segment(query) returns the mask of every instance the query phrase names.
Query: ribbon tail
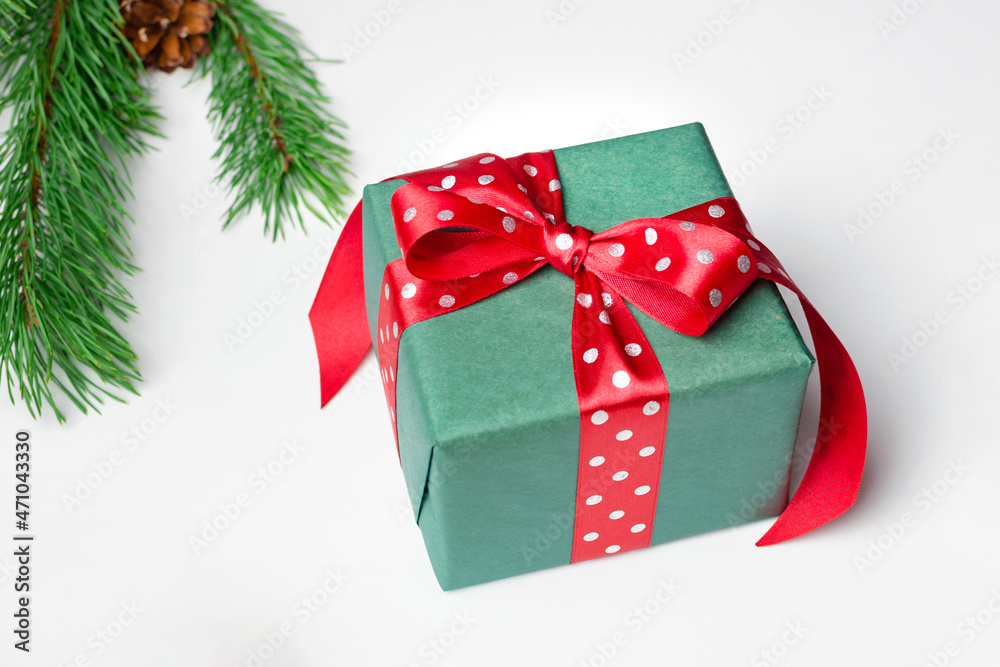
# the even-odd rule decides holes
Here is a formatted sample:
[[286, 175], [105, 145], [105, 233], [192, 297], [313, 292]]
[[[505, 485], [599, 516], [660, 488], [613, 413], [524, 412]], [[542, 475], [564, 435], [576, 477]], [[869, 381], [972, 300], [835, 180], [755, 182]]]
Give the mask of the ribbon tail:
[[864, 394], [858, 373], [844, 346], [808, 300], [792, 285], [787, 285], [798, 294], [811, 331], [816, 352], [821, 390], [820, 429], [811, 459], [801, 484], [785, 510], [756, 545], [767, 546], [796, 537], [819, 527], [840, 515], [855, 503], [864, 468], [867, 437], [867, 418]]
[[362, 206], [359, 202], [344, 225], [325, 272], [309, 315], [319, 359], [321, 394], [321, 406], [326, 405], [346, 383], [360, 364], [371, 345], [364, 295], [362, 240]]

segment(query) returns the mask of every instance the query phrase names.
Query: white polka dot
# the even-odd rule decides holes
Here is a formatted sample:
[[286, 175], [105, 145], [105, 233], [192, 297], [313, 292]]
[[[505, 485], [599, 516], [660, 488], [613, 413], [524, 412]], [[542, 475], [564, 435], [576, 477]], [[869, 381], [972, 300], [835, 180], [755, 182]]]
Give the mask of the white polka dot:
[[543, 213], [543, 217], [549, 222], [554, 224], [555, 222], [555, 217], [553, 214], [549, 213]]
[[709, 215], [714, 218], [719, 218], [725, 214], [725, 210], [721, 206], [717, 205], [711, 205], [708, 210]]
[[416, 207], [409, 207], [404, 213], [403, 218], [404, 222], [409, 222], [415, 217], [416, 213]]
[[561, 182], [557, 179], [553, 179], [549, 182], [548, 187], [549, 191], [555, 191], [561, 189]]
[[619, 471], [615, 473], [611, 478], [615, 481], [621, 481], [628, 477], [628, 472], [623, 470], [624, 471]]
[[709, 294], [709, 300], [710, 304], [714, 307], [718, 307], [721, 303], [722, 299], [722, 294], [720, 290], [716, 289], [712, 289]]
[[645, 495], [652, 489], [647, 485], [643, 485], [638, 487], [634, 490], [635, 495]]
[[641, 345], [634, 343], [629, 343], [624, 346], [624, 351], [630, 356], [634, 357], [639, 355], [642, 351]]
[[594, 412], [591, 418], [592, 423], [596, 425], [600, 425], [605, 423], [608, 419], [608, 412], [601, 410], [597, 410], [599, 411]]
[[694, 223], [687, 221], [678, 223], [681, 230], [687, 231], [691, 231], [695, 229], [696, 225]]
[[647, 245], [651, 246], [655, 244], [658, 236], [656, 230], [652, 228], [647, 228], [645, 231], [645, 238]]
[[524, 213], [525, 217], [526, 217], [530, 220], [534, 220], [534, 216], [532, 212], [525, 209]]
[[616, 553], [620, 550], [620, 546], [618, 545], [611, 545], [606, 548], [605, 551], [608, 554], [612, 554]]
[[603, 304], [606, 308], [610, 308], [614, 303], [613, 299], [610, 294], [603, 291], [601, 295]]
[[655, 267], [655, 271], [663, 271], [669, 267], [671, 263], [671, 259], [667, 257], [663, 257], [656, 262]]
[[430, 186], [428, 186], [427, 190], [434, 192], [440, 192], [444, 191], [444, 189], [438, 186], [434, 185]]
[[497, 206], [496, 209], [504, 213], [507, 213], [507, 211], [505, 208]]
[[599, 319], [602, 323], [610, 325], [611, 323], [610, 316], [606, 310], [602, 310], [599, 315]]
[[643, 457], [647, 457], [651, 455], [655, 452], [655, 448], [651, 446], [648, 446], [643, 448], [639, 451], [639, 455]]
[[413, 297], [416, 293], [416, 286], [412, 283], [406, 283], [401, 289], [401, 294], [403, 298], [409, 298]]
[[702, 249], [697, 252], [697, 257], [698, 261], [704, 264], [711, 264], [714, 260], [714, 255], [711, 251], [706, 249]]
[[754, 250], [756, 251], [760, 251], [761, 249], [759, 245], [752, 239], [748, 239], [746, 243], [750, 247]]
[[445, 295], [440, 298], [438, 302], [440, 306], [447, 308], [451, 307], [456, 303], [455, 298], [451, 295]]
[[502, 221], [503, 227], [506, 232], [511, 233], [516, 229], [516, 223], [515, 219], [509, 216], [505, 216]]
[[473, 278], [477, 277], [482, 274], [479, 273], [476, 273], [474, 274], [470, 274], [470, 276], [468, 277]]
[[502, 280], [504, 284], [508, 284], [508, 285], [512, 284], [518, 280], [518, 274], [514, 272], [509, 272], [504, 275]]
[[389, 368], [389, 373], [391, 383], [392, 382], [394, 382], [394, 369], [391, 365]]
[[572, 247], [573, 243], [573, 238], [570, 234], [566, 233], [562, 233], [556, 236], [555, 245], [561, 250], [566, 250]]
[[379, 330], [379, 340], [380, 344], [384, 343], [383, 333], [380, 327]]
[[616, 257], [620, 257], [624, 254], [625, 250], [624, 246], [620, 243], [615, 243], [608, 247], [608, 252], [610, 256]]
[[456, 180], [454, 175], [449, 175], [442, 179], [441, 187], [445, 189], [449, 189], [454, 186]]
[[758, 270], [763, 273], [767, 274], [771, 273], [771, 268], [766, 265], [762, 263], [758, 263]]
[[491, 156], [487, 156], [487, 157], [482, 158], [479, 160], [480, 164], [488, 164], [494, 161], [495, 157]]
[[389, 286], [387, 283], [384, 288], [384, 295], [387, 301], [390, 297], [390, 291]]
[[597, 504], [602, 501], [602, 496], [596, 494], [591, 496], [586, 499], [586, 505], [593, 505]]
[[621, 431], [616, 434], [616, 439], [619, 441], [625, 441], [631, 438], [634, 433], [630, 430], [626, 429]]
[[621, 510], [616, 510], [609, 514], [609, 518], [613, 520], [615, 520], [619, 519], [623, 517], [625, 513]]
[[580, 293], [582, 294], [577, 295], [577, 301], [582, 307], [588, 308], [592, 305], [593, 299], [592, 295], [584, 293]]
[[489, 185], [495, 178], [491, 175], [483, 175], [478, 178], [479, 184], [484, 185]]
[[590, 348], [583, 353], [583, 360], [587, 363], [593, 363], [598, 358], [599, 354], [598, 350], [595, 348]]
[[629, 529], [633, 533], [638, 533], [643, 531], [646, 527], [646, 525], [642, 523], [639, 523], [634, 525]]
[[622, 369], [614, 373], [612, 377], [612, 383], [618, 388], [626, 388], [630, 383], [631, 379], [628, 373]]
[[584, 535], [583, 539], [588, 542], [596, 540], [599, 536], [599, 534], [595, 532], [591, 532]]
[[524, 171], [530, 176], [533, 177], [537, 175], [537, 169], [533, 166], [527, 164], [523, 166]]
[[517, 186], [524, 194], [528, 194], [527, 188], [522, 184], [518, 184]]
[[601, 465], [605, 462], [605, 458], [602, 456], [594, 456], [589, 462], [589, 466], [596, 467]]
[[659, 402], [655, 401], [649, 401], [644, 405], [643, 409], [643, 413], [648, 416], [654, 414], [658, 412], [660, 408]]
[[738, 268], [743, 274], [749, 271], [751, 264], [749, 257], [745, 255], [740, 255], [737, 262]]
[[448, 221], [453, 219], [454, 215], [453, 211], [445, 209], [441, 211], [437, 214], [437, 219], [444, 221]]
[[479, 204], [483, 204], [483, 202], [476, 199], [470, 198], [472, 197], [467, 197], [468, 201], [470, 201], [472, 203], [479, 205]]
[[393, 322], [392, 328], [393, 332], [393, 336], [394, 338], [398, 338], [399, 334], [399, 329], [398, 322]]

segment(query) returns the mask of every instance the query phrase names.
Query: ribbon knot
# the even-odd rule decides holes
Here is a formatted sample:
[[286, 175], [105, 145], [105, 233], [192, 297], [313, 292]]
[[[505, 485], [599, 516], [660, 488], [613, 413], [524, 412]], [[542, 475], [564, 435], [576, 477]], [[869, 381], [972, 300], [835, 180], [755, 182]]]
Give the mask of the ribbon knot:
[[571, 225], [562, 219], [553, 223], [545, 224], [543, 227], [546, 256], [552, 267], [571, 278], [583, 267], [584, 262], [593, 232], [583, 227]]

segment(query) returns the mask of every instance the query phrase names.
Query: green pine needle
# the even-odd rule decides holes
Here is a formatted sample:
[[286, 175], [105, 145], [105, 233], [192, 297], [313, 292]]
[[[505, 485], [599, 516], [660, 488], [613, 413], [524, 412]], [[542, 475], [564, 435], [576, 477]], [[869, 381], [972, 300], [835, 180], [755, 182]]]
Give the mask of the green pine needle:
[[317, 78], [302, 56], [308, 53], [295, 29], [251, 0], [223, 0], [216, 3], [216, 24], [210, 34], [211, 54], [199, 60], [199, 74], [211, 78], [210, 117], [220, 144], [215, 157], [221, 159], [220, 177], [234, 190], [234, 201], [226, 215], [223, 228], [255, 207], [260, 207], [265, 219], [265, 231], [275, 240], [284, 234], [284, 224], [291, 222], [304, 229], [303, 209], [308, 209], [327, 224], [344, 213], [344, 199], [351, 193], [345, 182], [349, 152], [344, 145], [344, 123], [327, 111], [330, 100], [322, 92]]
[[31, 0], [0, 0], [0, 42], [0, 53], [3, 53], [4, 48], [12, 43], [12, 35], [16, 30], [16, 26], [22, 21], [29, 18], [28, 11], [36, 7]]
[[152, 122], [158, 117], [137, 77], [142, 66], [120, 32], [121, 17], [115, 0], [37, 0], [33, 10], [9, 26], [10, 47], [0, 52], [0, 108], [11, 110], [11, 123], [0, 149], [0, 318], [10, 326], [0, 341], [0, 364], [12, 402], [16, 391], [36, 418], [47, 403], [61, 422], [64, 418], [52, 391], [56, 388], [83, 412], [102, 404], [104, 396], [119, 400], [118, 390], [135, 393], [133, 383], [139, 380], [135, 354], [112, 320], [123, 320], [136, 310], [120, 278], [134, 273], [127, 226], [132, 221], [122, 202], [131, 195], [122, 160], [146, 150], [145, 135], [157, 133]]

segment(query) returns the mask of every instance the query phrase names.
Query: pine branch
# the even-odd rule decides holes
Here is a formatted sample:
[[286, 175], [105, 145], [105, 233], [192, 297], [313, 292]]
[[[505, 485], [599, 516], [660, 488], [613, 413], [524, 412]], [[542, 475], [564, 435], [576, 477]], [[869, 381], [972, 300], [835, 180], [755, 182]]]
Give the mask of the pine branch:
[[9, 325], [9, 333], [0, 339], [0, 363], [12, 402], [15, 383], [30, 412], [37, 417], [47, 402], [61, 422], [64, 418], [52, 391], [56, 387], [83, 412], [102, 403], [105, 396], [120, 400], [116, 389], [135, 393], [134, 382], [140, 380], [135, 355], [110, 318], [126, 319], [135, 309], [120, 277], [133, 274], [127, 224], [132, 221], [122, 202], [132, 195], [122, 161], [145, 150], [145, 135], [157, 133], [152, 123], [157, 116], [146, 91], [136, 80], [142, 66], [120, 32], [121, 18], [115, 0], [38, 0], [36, 9], [13, 29], [10, 48], [0, 55], [0, 107], [13, 113], [0, 153], [0, 319]]
[[351, 193], [344, 180], [349, 157], [340, 128], [346, 125], [327, 110], [331, 100], [322, 93], [318, 80], [302, 56], [308, 53], [295, 30], [276, 15], [250, 0], [217, 0], [216, 26], [210, 35], [212, 53], [199, 61], [199, 73], [212, 79], [209, 116], [220, 144], [215, 157], [221, 159], [220, 178], [228, 182], [236, 195], [223, 223], [224, 229], [256, 206], [263, 211], [266, 231], [274, 240], [283, 235], [285, 223], [294, 222], [304, 229], [303, 206], [327, 224], [344, 213], [344, 198]]

